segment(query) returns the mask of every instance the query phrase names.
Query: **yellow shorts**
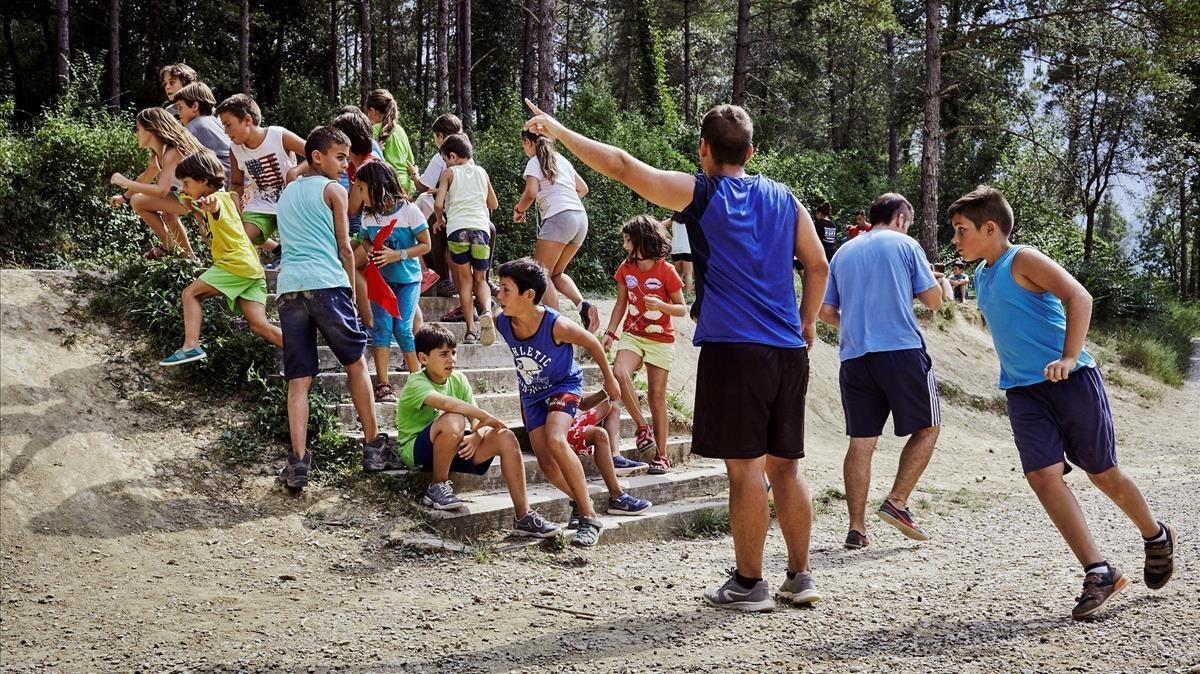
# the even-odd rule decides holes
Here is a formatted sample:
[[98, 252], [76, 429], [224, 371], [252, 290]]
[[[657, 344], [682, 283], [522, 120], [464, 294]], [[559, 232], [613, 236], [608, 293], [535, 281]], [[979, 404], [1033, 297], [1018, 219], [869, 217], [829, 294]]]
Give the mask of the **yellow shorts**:
[[617, 351], [630, 351], [641, 357], [645, 363], [669, 371], [672, 367], [675, 356], [675, 346], [673, 342], [665, 343], [652, 340], [627, 332], [623, 332], [617, 342]]

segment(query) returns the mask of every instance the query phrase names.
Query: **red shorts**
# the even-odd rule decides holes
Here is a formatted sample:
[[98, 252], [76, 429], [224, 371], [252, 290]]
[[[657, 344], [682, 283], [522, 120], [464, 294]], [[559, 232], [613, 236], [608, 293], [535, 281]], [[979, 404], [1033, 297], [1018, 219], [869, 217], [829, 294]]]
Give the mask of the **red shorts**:
[[591, 456], [595, 448], [586, 444], [585, 436], [588, 428], [596, 426], [599, 420], [597, 410], [593, 408], [575, 416], [573, 421], [567, 433], [567, 441], [578, 456]]

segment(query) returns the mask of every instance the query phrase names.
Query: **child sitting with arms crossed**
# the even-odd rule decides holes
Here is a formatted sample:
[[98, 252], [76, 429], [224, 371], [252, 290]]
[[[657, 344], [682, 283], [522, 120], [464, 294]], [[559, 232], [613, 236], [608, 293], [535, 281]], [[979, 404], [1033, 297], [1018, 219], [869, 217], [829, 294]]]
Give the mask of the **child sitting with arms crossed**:
[[[410, 375], [401, 393], [397, 411], [397, 444], [401, 466], [432, 473], [432, 482], [422, 500], [422, 505], [439, 510], [456, 510], [465, 505], [454, 493], [449, 477], [450, 472], [484, 475], [495, 457], [500, 457], [502, 474], [514, 506], [513, 535], [547, 539], [560, 530], [528, 506], [523, 459], [517, 438], [503, 423], [475, 405], [470, 384], [465, 374], [455, 371], [456, 340], [443, 326], [427, 324], [415, 334], [416, 353], [424, 369]], [[387, 456], [388, 465], [394, 464], [393, 456]], [[468, 426], [468, 419], [473, 419], [475, 424]]]
[[225, 174], [216, 154], [203, 150], [183, 159], [176, 168], [176, 175], [182, 182], [184, 195], [202, 215], [201, 233], [203, 238], [211, 237], [213, 265], [184, 290], [182, 297], [184, 312], [184, 341], [182, 347], [158, 363], [163, 366], [172, 366], [205, 359], [207, 354], [200, 345], [200, 334], [203, 315], [203, 299], [225, 295], [230, 311], [244, 315], [251, 331], [276, 347], [283, 347], [281, 329], [268, 322], [266, 314], [267, 287], [263, 268], [243, 229], [236, 205], [236, 195], [224, 190]]
[[604, 378], [604, 390], [610, 400], [617, 400], [621, 390], [612, 374], [599, 341], [576, 322], [563, 318], [555, 309], [539, 304], [549, 282], [546, 270], [531, 257], [503, 263], [498, 270], [500, 285], [498, 300], [503, 312], [496, 326], [512, 352], [519, 382], [523, 419], [535, 456], [548, 481], [574, 501], [580, 512], [579, 525], [571, 543], [582, 546], [595, 546], [604, 527], [593, 506], [581, 462], [566, 440], [582, 395], [582, 372], [574, 357], [574, 345], [582, 346], [599, 366]]

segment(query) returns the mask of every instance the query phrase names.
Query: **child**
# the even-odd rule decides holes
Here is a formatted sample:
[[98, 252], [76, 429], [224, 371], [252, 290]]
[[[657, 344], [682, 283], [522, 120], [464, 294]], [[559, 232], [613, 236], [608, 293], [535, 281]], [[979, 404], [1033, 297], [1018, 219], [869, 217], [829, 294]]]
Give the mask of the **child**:
[[945, 273], [945, 265], [941, 263], [935, 263], [929, 266], [941, 292], [942, 301], [946, 302], [951, 300], [953, 295], [953, 291], [951, 283]]
[[692, 254], [686, 226], [673, 217], [665, 220], [660, 224], [665, 228], [669, 228], [672, 234], [671, 257], [672, 264], [682, 280], [684, 293], [690, 293], [694, 291]]
[[414, 195], [418, 192], [413, 179], [408, 172], [408, 167], [413, 165], [414, 157], [405, 129], [397, 121], [397, 106], [394, 98], [387, 89], [377, 89], [370, 92], [366, 98], [364, 111], [372, 125], [372, 134], [382, 148], [381, 157], [396, 170], [399, 183], [407, 194]]
[[955, 262], [952, 267], [953, 272], [949, 278], [950, 283], [953, 290], [953, 297], [956, 302], [966, 302], [968, 298], [968, 289], [970, 281], [970, 276], [964, 273], [964, 265], [960, 262]]
[[[422, 505], [439, 510], [457, 510], [465, 504], [455, 495], [449, 479], [450, 472], [484, 475], [495, 457], [500, 457], [502, 473], [514, 507], [513, 535], [548, 539], [560, 530], [528, 506], [523, 459], [517, 438], [503, 423], [475, 405], [470, 383], [464, 374], [455, 371], [456, 340], [443, 326], [429, 325], [421, 328], [415, 336], [418, 357], [425, 368], [410, 375], [402, 391], [397, 409], [397, 444], [401, 461], [406, 467], [432, 473], [432, 481], [422, 500]], [[468, 426], [468, 419], [473, 419], [475, 424]]]
[[123, 188], [126, 192], [109, 200], [114, 207], [127, 202], [161, 241], [144, 254], [147, 259], [157, 259], [181, 251], [186, 258], [197, 259], [179, 217], [191, 211], [174, 193], [179, 186], [174, 170], [182, 159], [200, 150], [200, 144], [177, 120], [161, 108], [146, 108], [136, 115], [136, 131], [138, 146], [151, 151], [151, 161], [135, 181], [115, 172], [110, 179], [111, 184]]
[[198, 77], [195, 70], [186, 64], [178, 63], [165, 66], [160, 69], [159, 74], [165, 97], [165, 109], [171, 116], [179, 117], [177, 105], [174, 101], [174, 96], [184, 87], [197, 81]]
[[[435, 229], [445, 227], [452, 269], [467, 330], [462, 343], [489, 346], [494, 343], [495, 333], [491, 312], [491, 292], [487, 278], [491, 253], [491, 231], [490, 212], [499, 205], [486, 171], [472, 161], [472, 145], [465, 135], [455, 134], [443, 139], [440, 150], [447, 166], [439, 181], [435, 205]], [[473, 313], [473, 296], [478, 297], [482, 310], [477, 331]]]
[[[420, 371], [420, 365], [414, 349], [413, 322], [421, 287], [421, 271], [418, 259], [430, 248], [428, 228], [425, 219], [417, 208], [407, 200], [394, 171], [387, 163], [375, 161], [363, 166], [357, 173], [353, 189], [362, 205], [364, 217], [362, 251], [369, 252], [381, 230], [393, 217], [397, 222], [383, 248], [370, 254], [399, 302], [399, 317], [393, 317], [377, 304], [371, 301], [374, 323], [372, 342], [376, 368], [376, 386], [374, 392], [376, 402], [395, 402], [396, 398], [388, 379], [390, 364], [390, 345], [394, 337], [400, 347], [409, 373]], [[359, 285], [358, 292], [366, 294], [365, 282]]]
[[346, 167], [350, 141], [338, 130], [321, 126], [310, 133], [305, 145], [306, 166], [301, 176], [287, 186], [278, 199], [279, 232], [283, 246], [283, 261], [277, 283], [278, 309], [283, 337], [284, 376], [288, 383], [288, 416], [292, 450], [279, 479], [292, 490], [306, 486], [313, 456], [306, 450], [309, 390], [318, 368], [317, 330], [346, 371], [351, 397], [364, 433], [364, 465], [386, 445], [387, 434], [378, 434], [369, 374], [364, 355], [366, 337], [355, 314], [354, 281], [355, 271], [348, 230], [346, 193], [335, 181]]
[[621, 391], [608, 365], [603, 349], [595, 337], [573, 321], [561, 317], [556, 310], [539, 304], [549, 282], [545, 269], [530, 257], [504, 263], [499, 268], [500, 288], [498, 299], [503, 313], [497, 321], [497, 327], [512, 352], [519, 382], [523, 421], [535, 455], [547, 480], [577, 503], [580, 515], [579, 526], [572, 541], [574, 545], [593, 546], [598, 542], [603, 526], [592, 504], [582, 466], [566, 437], [582, 395], [582, 373], [574, 357], [574, 344], [584, 347], [603, 372], [605, 392], [610, 400], [616, 400]]
[[1001, 191], [981, 185], [952, 204], [948, 210], [956, 245], [964, 260], [982, 260], [976, 273], [977, 301], [990, 329], [1000, 363], [1000, 388], [1006, 391], [1009, 416], [1024, 475], [1051, 519], [1085, 570], [1084, 587], [1071, 616], [1078, 620], [1094, 614], [1129, 583], [1127, 577], [1100, 553], [1085, 521], [1082, 510], [1063, 478], [1072, 463], [1086, 471], [1089, 480], [1130, 518], [1143, 537], [1145, 551], [1144, 582], [1151, 590], [1164, 587], [1174, 570], [1175, 529], [1156, 520], [1136, 484], [1117, 464], [1112, 418], [1101, 373], [1094, 359], [1083, 348], [1091, 316], [1092, 298], [1085, 288], [1057, 263], [1035, 249], [1010, 243], [1009, 236], [1013, 227], [1013, 212]]
[[[273, 238], [278, 228], [277, 220], [278, 201], [286, 183], [286, 176], [295, 165], [292, 156], [305, 154], [305, 140], [288, 130], [278, 126], [262, 127], [261, 112], [256, 102], [247, 94], [235, 94], [222, 101], [215, 110], [231, 142], [231, 186], [244, 202], [242, 220], [251, 242], [282, 257], [278, 244]], [[244, 193], [246, 183], [251, 191], [248, 200]]]
[[242, 227], [234, 194], [224, 190], [225, 173], [215, 154], [204, 149], [183, 159], [176, 168], [176, 175], [183, 183], [182, 193], [203, 214], [202, 237], [212, 239], [212, 266], [185, 290], [182, 298], [184, 310], [184, 341], [182, 347], [159, 363], [163, 366], [172, 366], [205, 359], [207, 354], [200, 345], [200, 332], [203, 315], [203, 299], [225, 295], [231, 311], [244, 315], [251, 331], [276, 347], [283, 346], [281, 330], [266, 319], [267, 288], [264, 270]]
[[[445, 163], [440, 153], [440, 146], [445, 137], [462, 132], [461, 121], [452, 113], [446, 113], [439, 116], [432, 124], [432, 136], [436, 151], [429, 161], [424, 172], [420, 173], [415, 165], [409, 164], [405, 169], [413, 183], [416, 197], [415, 202], [427, 218], [432, 218], [435, 192], [442, 173], [445, 169]], [[452, 296], [457, 293], [449, 271], [449, 254], [446, 248], [446, 239], [444, 231], [434, 231], [431, 237], [432, 251], [426, 258], [428, 266], [442, 277], [434, 291], [437, 296]], [[456, 307], [442, 317], [443, 321], [452, 319], [461, 320], [462, 308]]]
[[[367, 251], [358, 238], [362, 220], [363, 197], [365, 193], [361, 190], [356, 191], [351, 189], [358, 169], [378, 159], [374, 151], [374, 142], [371, 135], [370, 123], [366, 116], [355, 107], [347, 106], [331, 123], [332, 127], [344, 133], [350, 141], [350, 154], [347, 169], [339, 179], [340, 184], [348, 191], [348, 223], [355, 255], [356, 268], [362, 271], [367, 261]], [[358, 275], [356, 293], [360, 318], [369, 329], [373, 329], [373, 312], [367, 297], [365, 277]]]
[[210, 88], [202, 82], [194, 82], [179, 90], [174, 97], [180, 123], [184, 125], [200, 144], [215, 154], [222, 163], [226, 177], [225, 190], [229, 189], [230, 164], [229, 155], [229, 138], [225, 134], [221, 124], [214, 115], [216, 100]]
[[[616, 341], [617, 351], [614, 370], [621, 389], [623, 402], [637, 425], [636, 440], [639, 451], [655, 450], [649, 471], [652, 475], [669, 472], [672, 463], [666, 453], [668, 426], [666, 403], [667, 380], [675, 356], [674, 333], [671, 316], [687, 316], [681, 280], [674, 268], [665, 260], [671, 245], [664, 230], [649, 215], [640, 215], [625, 223], [622, 232], [627, 259], [618, 267], [614, 275], [617, 285], [616, 302], [602, 343], [606, 353]], [[641, 411], [632, 380], [633, 374], [644, 364], [647, 372], [648, 398], [654, 425], [653, 435]], [[623, 333], [619, 339], [615, 331], [622, 318], [624, 322]]]
[[[592, 456], [609, 492], [609, 498], [606, 512], [611, 515], [636, 515], [644, 512], [651, 507], [652, 503], [629, 494], [622, 489], [617, 478], [640, 474], [648, 468], [645, 463], [627, 459], [619, 452], [620, 424], [619, 406], [602, 390], [581, 398], [577, 412], [567, 433], [567, 442], [578, 457]], [[578, 530], [580, 514], [576, 503], [571, 500], [571, 515], [567, 529]]]

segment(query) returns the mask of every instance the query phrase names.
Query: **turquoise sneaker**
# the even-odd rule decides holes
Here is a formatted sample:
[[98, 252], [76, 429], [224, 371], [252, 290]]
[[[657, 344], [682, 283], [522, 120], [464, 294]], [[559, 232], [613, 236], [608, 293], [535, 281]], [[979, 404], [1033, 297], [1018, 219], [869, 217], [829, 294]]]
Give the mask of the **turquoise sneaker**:
[[179, 349], [166, 358], [159, 362], [159, 366], [169, 367], [202, 360], [206, 358], [206, 353], [200, 346], [190, 349]]

